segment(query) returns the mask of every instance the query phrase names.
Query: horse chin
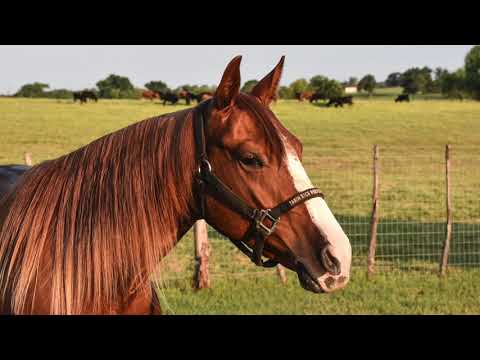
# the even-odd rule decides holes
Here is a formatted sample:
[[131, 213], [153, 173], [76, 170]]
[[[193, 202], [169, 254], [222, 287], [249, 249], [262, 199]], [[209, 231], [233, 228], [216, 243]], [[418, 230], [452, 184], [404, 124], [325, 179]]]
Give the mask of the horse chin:
[[305, 290], [312, 292], [316, 294], [321, 294], [326, 292], [319, 286], [318, 282], [304, 269], [302, 268], [297, 270], [297, 274], [301, 285]]

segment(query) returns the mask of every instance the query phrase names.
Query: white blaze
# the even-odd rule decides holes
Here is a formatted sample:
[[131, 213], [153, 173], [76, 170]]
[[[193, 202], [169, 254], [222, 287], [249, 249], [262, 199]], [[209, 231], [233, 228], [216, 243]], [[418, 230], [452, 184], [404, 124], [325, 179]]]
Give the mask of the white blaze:
[[[351, 257], [351, 248], [349, 240], [323, 198], [317, 197], [305, 202], [306, 207], [313, 222], [324, 238], [330, 245], [331, 253], [340, 261], [341, 267], [341, 276], [349, 276]], [[297, 191], [301, 192], [314, 187], [303, 166], [296, 153], [286, 141], [285, 142], [287, 153], [287, 166]]]

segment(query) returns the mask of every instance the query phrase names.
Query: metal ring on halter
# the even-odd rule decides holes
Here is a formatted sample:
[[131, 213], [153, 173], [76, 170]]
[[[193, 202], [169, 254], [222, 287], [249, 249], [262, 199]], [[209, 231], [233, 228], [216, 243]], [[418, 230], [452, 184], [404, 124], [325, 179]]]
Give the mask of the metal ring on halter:
[[198, 174], [201, 175], [202, 171], [202, 165], [206, 165], [208, 168], [208, 172], [212, 172], [212, 167], [208, 160], [204, 159], [202, 159], [198, 168]]

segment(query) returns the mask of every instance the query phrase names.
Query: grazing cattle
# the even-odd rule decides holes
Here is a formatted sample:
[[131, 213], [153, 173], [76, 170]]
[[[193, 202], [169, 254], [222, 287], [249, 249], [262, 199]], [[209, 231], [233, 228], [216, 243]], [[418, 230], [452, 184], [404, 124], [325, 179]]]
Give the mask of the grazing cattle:
[[327, 96], [320, 92], [315, 92], [310, 98], [310, 103], [317, 102], [319, 100], [328, 100]]
[[196, 95], [184, 89], [183, 90], [179, 92], [179, 98], [184, 99], [185, 99], [186, 105], [190, 105], [192, 101], [192, 100], [196, 99]]
[[408, 94], [403, 94], [399, 95], [395, 100], [395, 103], [404, 102], [410, 102], [410, 98]]
[[331, 98], [327, 105], [327, 107], [331, 107], [333, 104], [336, 108], [339, 107], [343, 107], [343, 105], [347, 104], [351, 106], [353, 105], [353, 97], [351, 96], [346, 96], [342, 97], [339, 97]]
[[156, 92], [152, 91], [145, 91], [143, 92], [142, 93], [142, 98], [145, 99], [152, 101], [159, 98], [159, 96]]
[[157, 92], [160, 99], [163, 100], [163, 105], [165, 106], [167, 102], [172, 103], [170, 104], [174, 105], [179, 102], [179, 97], [175, 94], [171, 92], [167, 92], [163, 93], [161, 92]]
[[98, 98], [96, 94], [93, 91], [85, 90], [84, 91], [76, 92], [73, 93], [73, 99], [75, 103], [78, 99], [80, 102], [80, 104], [87, 103], [88, 99], [95, 100], [93, 101], [98, 102]]

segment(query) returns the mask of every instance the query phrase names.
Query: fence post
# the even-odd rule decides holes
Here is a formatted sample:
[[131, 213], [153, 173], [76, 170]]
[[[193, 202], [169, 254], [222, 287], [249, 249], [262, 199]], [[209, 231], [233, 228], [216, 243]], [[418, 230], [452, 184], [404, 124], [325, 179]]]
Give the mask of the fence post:
[[371, 223], [370, 240], [368, 256], [367, 276], [369, 279], [373, 275], [375, 268], [375, 257], [377, 242], [377, 230], [379, 219], [379, 155], [379, 146], [374, 144], [373, 169], [373, 198], [372, 196], [373, 205], [371, 219]]
[[200, 220], [195, 223], [194, 228], [195, 256], [195, 263], [194, 286], [196, 290], [210, 287], [209, 266], [210, 245], [208, 240], [208, 236], [207, 225], [205, 220]]
[[280, 264], [278, 264], [276, 268], [277, 268], [277, 273], [279, 277], [281, 282], [284, 284], [288, 283], [287, 282], [287, 278], [284, 267]]
[[32, 166], [33, 164], [32, 157], [31, 159], [31, 154], [27, 152], [27, 153], [24, 154], [25, 164], [28, 166]]
[[452, 237], [452, 230], [453, 216], [452, 207], [451, 174], [451, 169], [450, 154], [451, 146], [446, 144], [445, 157], [446, 185], [446, 195], [447, 221], [446, 234], [440, 266], [440, 275], [445, 276], [448, 263], [449, 254], [450, 250], [450, 245]]

